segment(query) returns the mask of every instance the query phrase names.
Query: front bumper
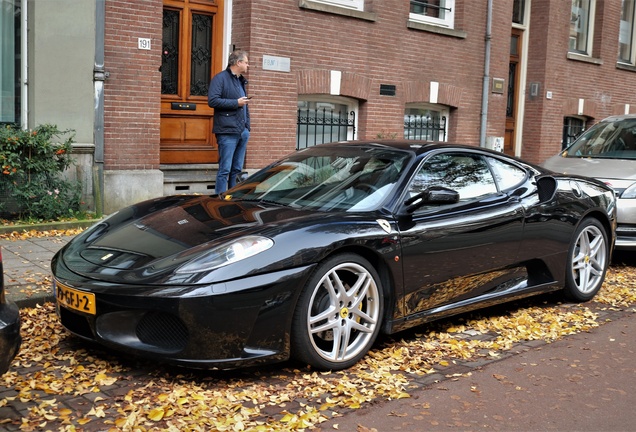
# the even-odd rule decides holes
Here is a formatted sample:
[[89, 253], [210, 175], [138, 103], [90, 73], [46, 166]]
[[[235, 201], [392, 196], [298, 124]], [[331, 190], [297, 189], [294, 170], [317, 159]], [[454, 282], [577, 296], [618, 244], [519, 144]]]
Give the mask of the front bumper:
[[81, 337], [130, 354], [194, 368], [230, 368], [268, 362], [282, 361], [289, 358], [289, 332], [292, 317], [298, 296], [312, 268], [308, 266], [212, 285], [184, 287], [145, 287], [108, 284], [87, 280], [54, 280], [59, 284], [95, 295], [96, 314], [84, 313], [58, 304], [58, 312], [62, 325], [71, 332]]
[[616, 231], [616, 235], [617, 237], [615, 247], [618, 249], [636, 249], [636, 199], [619, 199], [617, 201], [617, 217], [618, 225]]
[[8, 369], [10, 364], [17, 354], [21, 344], [20, 328], [21, 324], [19, 309], [15, 303], [10, 302], [0, 303], [0, 374], [5, 373]]
[[628, 250], [632, 249], [636, 249], [636, 225], [619, 224], [616, 231], [616, 240], [615, 247], [618, 249], [624, 249]]

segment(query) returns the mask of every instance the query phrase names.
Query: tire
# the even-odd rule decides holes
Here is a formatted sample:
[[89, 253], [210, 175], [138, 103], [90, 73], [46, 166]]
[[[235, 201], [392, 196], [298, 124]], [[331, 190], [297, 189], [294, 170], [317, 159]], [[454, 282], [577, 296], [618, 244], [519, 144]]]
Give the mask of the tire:
[[602, 286], [610, 260], [610, 252], [607, 232], [598, 220], [589, 218], [583, 220], [575, 232], [568, 254], [568, 265], [566, 277], [565, 292], [566, 297], [575, 301], [587, 301], [593, 298]]
[[361, 257], [353, 254], [343, 254], [332, 257], [319, 266], [303, 289], [295, 311], [291, 332], [291, 351], [294, 358], [321, 370], [338, 370], [345, 369], [355, 364], [366, 354], [373, 344], [379, 332], [384, 306], [383, 291], [378, 274], [368, 261]]

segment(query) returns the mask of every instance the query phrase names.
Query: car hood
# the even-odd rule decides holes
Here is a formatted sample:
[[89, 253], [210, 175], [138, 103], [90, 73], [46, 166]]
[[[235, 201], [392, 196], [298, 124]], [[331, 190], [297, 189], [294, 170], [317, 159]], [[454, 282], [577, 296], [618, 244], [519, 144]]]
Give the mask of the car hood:
[[[63, 280], [73, 279], [70, 273], [88, 278], [121, 283], [148, 284], [204, 283], [207, 278], [204, 274], [175, 276], [175, 269], [204, 254], [211, 249], [247, 235], [259, 235], [274, 239], [275, 247], [260, 255], [268, 255], [265, 260], [249, 259], [239, 265], [230, 265], [217, 271], [217, 280], [286, 267], [284, 261], [302, 249], [306, 260], [309, 237], [317, 225], [324, 227], [332, 223], [337, 227], [344, 217], [357, 218], [352, 215], [301, 210], [261, 202], [225, 201], [215, 197], [198, 196], [187, 199], [166, 198], [129, 207], [108, 218], [76, 237], [54, 258], [53, 267], [54, 274]], [[314, 236], [326, 242], [329, 235]]]
[[636, 160], [616, 159], [594, 158], [562, 157], [560, 154], [552, 157], [545, 161], [542, 166], [550, 170], [561, 173], [578, 175], [595, 178], [603, 180], [627, 180], [636, 181]]

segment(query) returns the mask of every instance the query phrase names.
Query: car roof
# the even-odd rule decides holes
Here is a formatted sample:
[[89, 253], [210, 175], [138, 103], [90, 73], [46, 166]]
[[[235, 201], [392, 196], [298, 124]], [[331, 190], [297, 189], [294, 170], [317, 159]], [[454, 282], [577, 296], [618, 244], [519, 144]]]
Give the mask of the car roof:
[[600, 121], [601, 122], [611, 122], [623, 120], [632, 119], [636, 119], [636, 114], [625, 114], [621, 115], [613, 115], [605, 118]]
[[457, 149], [476, 150], [495, 153], [496, 154], [503, 154], [500, 152], [495, 152], [485, 148], [477, 146], [444, 142], [436, 142], [421, 140], [393, 139], [394, 140], [385, 139], [380, 140], [357, 140], [336, 142], [321, 144], [318, 146], [344, 147], [365, 146], [384, 147], [413, 152], [416, 154], [422, 154], [437, 149], [448, 149], [453, 148]]

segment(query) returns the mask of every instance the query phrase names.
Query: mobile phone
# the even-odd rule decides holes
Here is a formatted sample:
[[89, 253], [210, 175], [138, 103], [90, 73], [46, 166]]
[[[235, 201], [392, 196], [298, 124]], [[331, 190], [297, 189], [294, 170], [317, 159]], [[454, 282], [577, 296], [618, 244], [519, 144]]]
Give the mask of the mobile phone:
[[251, 96], [247, 97], [247, 99], [252, 99], [253, 97], [254, 96]]

